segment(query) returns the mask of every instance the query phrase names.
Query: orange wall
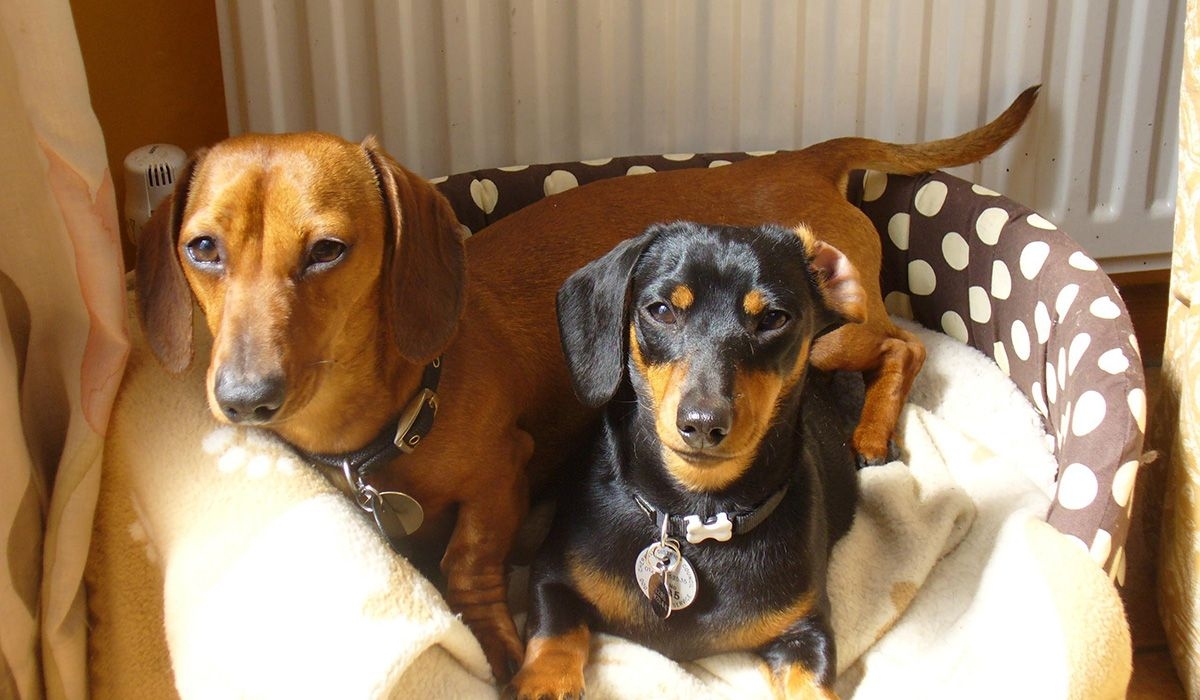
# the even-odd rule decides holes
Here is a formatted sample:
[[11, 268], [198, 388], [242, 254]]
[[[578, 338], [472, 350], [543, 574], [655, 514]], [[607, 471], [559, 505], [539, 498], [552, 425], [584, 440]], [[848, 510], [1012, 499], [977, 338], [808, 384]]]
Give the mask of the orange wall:
[[[104, 133], [109, 164], [116, 188], [119, 209], [124, 197], [123, 160], [129, 152], [142, 145], [157, 142], [174, 143], [189, 152], [228, 136], [214, 0], [70, 0], [94, 109]], [[126, 262], [133, 260], [126, 249]]]

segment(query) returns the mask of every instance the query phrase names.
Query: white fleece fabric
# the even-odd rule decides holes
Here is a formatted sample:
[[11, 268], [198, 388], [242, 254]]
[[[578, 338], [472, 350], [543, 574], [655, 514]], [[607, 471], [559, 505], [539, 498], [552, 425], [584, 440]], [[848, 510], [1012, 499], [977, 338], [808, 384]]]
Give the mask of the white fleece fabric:
[[[93, 560], [90, 570], [94, 696], [217, 698], [496, 698], [499, 694], [477, 642], [428, 583], [383, 543], [363, 513], [320, 475], [264, 433], [217, 425], [204, 404], [202, 365], [182, 378], [167, 377], [139, 343], [113, 415]], [[1130, 637], [1117, 591], [1084, 550], [1043, 522], [1057, 465], [1035, 411], [1003, 373], [981, 354], [956, 340], [910, 325], [930, 351], [900, 424], [904, 460], [860, 471], [861, 499], [853, 529], [836, 547], [829, 576], [839, 660], [838, 693], [852, 698], [1123, 698], [1131, 670]], [[597, 634], [586, 674], [588, 698], [771, 697], [772, 690], [765, 664], [752, 654], [730, 654], [679, 664], [625, 640]], [[158, 607], [163, 616], [121, 614]]]

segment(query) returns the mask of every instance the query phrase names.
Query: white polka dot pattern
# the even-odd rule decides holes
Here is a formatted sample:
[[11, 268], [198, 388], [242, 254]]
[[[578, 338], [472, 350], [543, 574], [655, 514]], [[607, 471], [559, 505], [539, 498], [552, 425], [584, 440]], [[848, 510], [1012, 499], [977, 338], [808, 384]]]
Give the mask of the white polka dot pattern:
[[[461, 173], [432, 180], [449, 200], [462, 225], [471, 234], [529, 204], [547, 196], [598, 180], [626, 175], [690, 168], [718, 167], [751, 158], [745, 153], [695, 154], [679, 153], [665, 156], [602, 157], [583, 161], [547, 164], [523, 164]], [[496, 188], [493, 194], [489, 181]]]
[[920, 260], [915, 260], [909, 263], [909, 287], [912, 294], [926, 296], [933, 293], [936, 288], [936, 277], [932, 266], [927, 262]]
[[1135, 460], [1121, 465], [1114, 476], [1112, 493], [1114, 500], [1118, 506], [1125, 508], [1129, 506], [1131, 502], [1136, 478], [1140, 463]]
[[1114, 319], [1121, 315], [1122, 311], [1109, 297], [1105, 296], [1095, 300], [1088, 309], [1097, 318], [1108, 320]]
[[1034, 315], [1034, 323], [1037, 336], [1037, 344], [1044, 345], [1049, 338], [1051, 330], [1052, 324], [1047, 308], [1044, 302], [1039, 300], [1035, 306]]
[[987, 292], [984, 288], [977, 286], [971, 286], [968, 291], [969, 298], [970, 318], [977, 323], [987, 323], [991, 317], [991, 304]]
[[1068, 260], [1068, 264], [1077, 269], [1085, 271], [1094, 271], [1099, 269], [1099, 265], [1082, 251], [1076, 251], [1069, 256]]
[[887, 174], [878, 171], [868, 170], [864, 172], [863, 181], [863, 201], [873, 201], [878, 199], [883, 193], [885, 189], [887, 181]]
[[993, 346], [993, 359], [1004, 373], [1011, 376], [1010, 367], [1008, 360], [1006, 348], [1004, 344], [1000, 342], [996, 342]]
[[927, 217], [936, 216], [941, 210], [945, 202], [948, 190], [945, 184], [937, 180], [933, 180], [924, 185], [917, 193], [914, 204], [917, 211]]
[[941, 321], [942, 328], [945, 333], [964, 343], [968, 342], [968, 333], [966, 325], [961, 316], [953, 311], [948, 311], [943, 314]]
[[1081, 437], [1089, 434], [1099, 426], [1104, 420], [1107, 406], [1103, 396], [1098, 391], [1090, 390], [1082, 394], [1074, 407], [1074, 412], [1071, 429], [1073, 434]]
[[491, 214], [494, 210], [498, 200], [498, 191], [495, 183], [491, 180], [486, 178], [481, 180], [473, 180], [470, 186], [470, 191], [472, 199], [479, 208], [486, 214]]
[[1091, 335], [1082, 331], [1071, 340], [1068, 351], [1067, 370], [1067, 375], [1073, 375], [1075, 370], [1091, 342]]
[[1050, 252], [1049, 245], [1042, 241], [1033, 241], [1025, 246], [1021, 254], [1020, 261], [1020, 267], [1022, 275], [1028, 280], [1033, 280], [1038, 275]]
[[897, 213], [889, 219], [887, 229], [889, 238], [896, 247], [901, 250], [907, 250], [909, 243], [910, 215], [907, 212]]
[[980, 240], [989, 245], [996, 245], [999, 241], [1001, 233], [1008, 220], [1008, 213], [1004, 208], [992, 207], [982, 212], [976, 221], [976, 232]]
[[1077, 463], [1072, 463], [1063, 470], [1060, 479], [1058, 498], [1060, 504], [1070, 510], [1080, 510], [1092, 504], [1097, 496], [1098, 488], [1098, 481], [1093, 471], [1085, 465]]
[[1017, 357], [1022, 360], [1029, 360], [1031, 349], [1029, 335], [1027, 329], [1022, 321], [1018, 320], [1013, 322], [1011, 333], [1011, 345]]
[[548, 175], [544, 180], [543, 189], [546, 196], [551, 196], [558, 193], [577, 187], [579, 183], [575, 175], [569, 171], [563, 170], [555, 170]]
[[1080, 542], [1106, 569], [1116, 572], [1128, 527], [1127, 507], [1136, 473], [1136, 459], [1144, 429], [1145, 400], [1135, 340], [1120, 298], [1094, 261], [1049, 220], [989, 190], [940, 173], [909, 178], [868, 174], [860, 181], [864, 190], [861, 206], [880, 230], [884, 245], [883, 285], [890, 310], [902, 297], [914, 319], [982, 349], [1025, 391], [1053, 434], [1052, 445], [1061, 462], [1057, 497], [1047, 516], [1051, 523]]
[[1145, 434], [1146, 406], [1146, 395], [1144, 389], [1136, 387], [1130, 390], [1127, 401], [1130, 412], [1134, 419], [1140, 432]]
[[1055, 302], [1055, 306], [1057, 317], [1060, 321], [1065, 318], [1067, 313], [1070, 309], [1080, 289], [1079, 285], [1075, 284], [1066, 284], [1060, 291]]
[[1048, 409], [1043, 394], [1043, 390], [1040, 382], [1034, 381], [1031, 388], [1032, 399], [1039, 412], [1043, 415], [1048, 414]]
[[948, 265], [955, 270], [960, 271], [965, 270], [969, 262], [969, 254], [970, 250], [967, 242], [958, 232], [950, 232], [943, 238], [942, 247], [943, 255]]
[[1056, 226], [1038, 214], [1032, 213], [1026, 219], [1027, 223], [1033, 227], [1045, 230], [1056, 230]]
[[1096, 536], [1090, 549], [1093, 560], [1102, 565], [1106, 562], [1112, 550], [1112, 539], [1111, 534], [1102, 529], [1097, 531]]
[[1012, 282], [1008, 267], [1003, 261], [998, 260], [993, 262], [992, 283], [991, 293], [994, 298], [1000, 300], [1005, 300], [1009, 298], [1012, 288]]
[[1128, 359], [1121, 348], [1114, 348], [1102, 354], [1098, 360], [1098, 366], [1103, 370], [1111, 374], [1119, 374], [1124, 372], [1130, 364]]

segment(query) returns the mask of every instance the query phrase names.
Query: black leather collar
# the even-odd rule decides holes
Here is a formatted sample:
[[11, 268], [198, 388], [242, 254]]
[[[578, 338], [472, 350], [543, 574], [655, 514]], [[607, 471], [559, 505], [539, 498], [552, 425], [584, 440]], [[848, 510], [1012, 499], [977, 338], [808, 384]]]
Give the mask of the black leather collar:
[[634, 501], [639, 507], [655, 524], [664, 537], [672, 536], [684, 539], [693, 544], [698, 544], [707, 539], [714, 539], [721, 542], [731, 539], [733, 535], [740, 535], [748, 533], [762, 523], [780, 504], [788, 489], [789, 485], [785, 484], [763, 502], [750, 510], [733, 513], [722, 512], [705, 519], [698, 515], [671, 515], [659, 510], [636, 492], [632, 494]]
[[332, 454], [328, 453], [310, 453], [293, 446], [293, 450], [303, 459], [312, 463], [342, 471], [349, 465], [349, 470], [361, 479], [400, 456], [412, 452], [432, 429], [438, 406], [438, 397], [436, 392], [441, 374], [442, 358], [438, 357], [425, 367], [419, 389], [394, 423], [388, 424], [368, 445], [354, 452]]

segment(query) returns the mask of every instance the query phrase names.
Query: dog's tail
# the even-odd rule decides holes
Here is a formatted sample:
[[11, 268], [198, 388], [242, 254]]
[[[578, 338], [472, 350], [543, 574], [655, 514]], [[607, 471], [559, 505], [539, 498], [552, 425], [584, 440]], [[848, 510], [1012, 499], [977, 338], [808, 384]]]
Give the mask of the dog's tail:
[[814, 164], [836, 182], [841, 181], [851, 170], [868, 169], [891, 173], [908, 175], [974, 163], [996, 151], [1021, 128], [1036, 99], [1040, 85], [1025, 89], [1000, 116], [986, 125], [956, 137], [915, 144], [896, 144], [858, 137], [837, 138], [809, 147], [805, 152], [813, 156]]

